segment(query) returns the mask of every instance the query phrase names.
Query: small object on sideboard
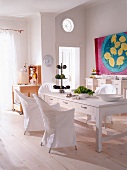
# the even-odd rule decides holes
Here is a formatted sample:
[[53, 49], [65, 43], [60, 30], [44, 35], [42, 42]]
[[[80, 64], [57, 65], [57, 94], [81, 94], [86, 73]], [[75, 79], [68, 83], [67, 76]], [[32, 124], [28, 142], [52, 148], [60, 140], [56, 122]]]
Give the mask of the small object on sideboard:
[[37, 66], [33, 65], [29, 65], [31, 66], [28, 66], [28, 73], [29, 83], [32, 84], [42, 84], [41, 77], [41, 65], [35, 65]]

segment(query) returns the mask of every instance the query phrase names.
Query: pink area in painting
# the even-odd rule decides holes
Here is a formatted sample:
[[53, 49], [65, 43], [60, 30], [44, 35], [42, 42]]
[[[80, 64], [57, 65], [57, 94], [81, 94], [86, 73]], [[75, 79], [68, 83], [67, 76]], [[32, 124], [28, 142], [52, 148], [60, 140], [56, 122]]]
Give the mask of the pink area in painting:
[[104, 74], [108, 75], [112, 75], [110, 74], [115, 75], [117, 74], [118, 75], [127, 75], [127, 68], [120, 72], [112, 72], [105, 67], [105, 65], [104, 65], [102, 60], [101, 57], [102, 56], [101, 51], [103, 42], [106, 37], [107, 36], [103, 36], [105, 37], [95, 38], [94, 42], [95, 40], [95, 54], [96, 66], [97, 74], [100, 75]]

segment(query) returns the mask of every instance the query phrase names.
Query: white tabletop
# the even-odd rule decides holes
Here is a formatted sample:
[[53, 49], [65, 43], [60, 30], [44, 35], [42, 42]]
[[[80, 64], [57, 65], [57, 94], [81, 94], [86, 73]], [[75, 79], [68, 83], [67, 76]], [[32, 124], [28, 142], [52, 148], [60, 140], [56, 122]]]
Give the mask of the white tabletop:
[[79, 103], [89, 105], [95, 107], [99, 107], [112, 106], [119, 105], [123, 105], [127, 104], [127, 99], [124, 99], [122, 98], [115, 102], [109, 102], [103, 101], [99, 99], [97, 98], [99, 97], [94, 96], [88, 97], [90, 98], [78, 99], [74, 99], [74, 97], [66, 97], [67, 95], [67, 93], [62, 93], [64, 94], [60, 93], [54, 92], [52, 93], [48, 93], [44, 94], [46, 95], [59, 98], [62, 99], [75, 102], [75, 103]]

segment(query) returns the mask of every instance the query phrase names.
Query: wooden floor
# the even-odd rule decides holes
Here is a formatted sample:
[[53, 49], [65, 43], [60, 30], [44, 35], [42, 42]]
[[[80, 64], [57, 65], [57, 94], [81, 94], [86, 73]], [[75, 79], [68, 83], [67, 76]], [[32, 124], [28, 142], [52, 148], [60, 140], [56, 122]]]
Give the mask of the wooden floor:
[[[73, 147], [57, 149], [53, 149], [49, 155], [48, 148], [44, 147], [45, 146], [40, 146], [41, 139], [43, 135], [43, 132], [33, 132], [27, 135], [23, 135], [24, 130], [23, 129], [23, 115], [20, 115], [16, 112], [5, 112], [0, 114], [0, 170], [104, 170], [108, 169], [115, 170], [127, 170], [127, 137], [120, 139], [109, 141], [103, 144], [103, 152], [99, 153], [95, 152], [95, 138], [94, 123], [89, 122], [88, 124], [84, 123], [85, 121], [84, 117], [78, 116], [75, 121], [75, 125], [77, 138], [77, 144], [78, 150], [76, 151]], [[105, 133], [112, 133], [118, 131], [123, 131], [127, 129], [127, 116], [119, 116], [121, 115], [113, 117], [113, 125], [109, 124], [107, 126]]]

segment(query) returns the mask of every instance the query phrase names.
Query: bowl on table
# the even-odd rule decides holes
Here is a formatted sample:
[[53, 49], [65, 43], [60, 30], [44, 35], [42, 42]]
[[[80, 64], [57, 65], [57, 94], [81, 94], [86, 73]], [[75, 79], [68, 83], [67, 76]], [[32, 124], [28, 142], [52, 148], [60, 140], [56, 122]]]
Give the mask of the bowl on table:
[[108, 102], [112, 102], [117, 101], [122, 98], [122, 96], [117, 94], [99, 94], [95, 96], [98, 97], [100, 100]]
[[91, 96], [87, 93], [81, 93], [77, 95], [81, 98], [87, 98]]

